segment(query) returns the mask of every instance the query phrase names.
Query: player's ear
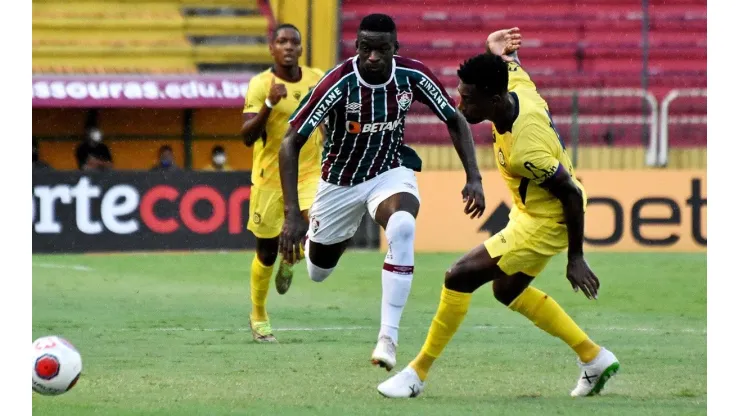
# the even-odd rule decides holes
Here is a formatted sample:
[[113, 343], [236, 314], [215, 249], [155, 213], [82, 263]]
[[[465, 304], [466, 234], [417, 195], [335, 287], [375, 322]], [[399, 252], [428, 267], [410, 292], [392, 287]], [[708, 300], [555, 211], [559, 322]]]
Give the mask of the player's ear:
[[359, 42], [357, 39], [355, 42], [355, 46], [356, 50], [359, 50]]
[[394, 55], [397, 55], [399, 50], [400, 50], [400, 45], [398, 41], [395, 41], [394, 44], [395, 49], [394, 51]]

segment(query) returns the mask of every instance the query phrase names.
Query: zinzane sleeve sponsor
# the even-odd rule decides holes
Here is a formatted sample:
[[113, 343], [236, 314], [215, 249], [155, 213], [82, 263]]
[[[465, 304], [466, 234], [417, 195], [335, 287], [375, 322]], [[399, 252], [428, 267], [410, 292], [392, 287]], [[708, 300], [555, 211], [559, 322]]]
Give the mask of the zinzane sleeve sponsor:
[[449, 95], [436, 76], [424, 65], [420, 62], [414, 61], [414, 68], [408, 68], [414, 72], [416, 81], [414, 85], [415, 91], [414, 96], [415, 100], [420, 101], [432, 110], [439, 119], [445, 122], [456, 113], [456, 109], [454, 101]]
[[345, 78], [351, 74], [344, 74], [345, 63], [336, 67], [331, 71], [325, 75], [311, 91], [301, 102], [298, 107], [289, 120], [290, 125], [298, 130], [298, 134], [309, 137], [313, 132], [321, 123], [338, 102], [342, 99], [345, 89], [341, 87]]

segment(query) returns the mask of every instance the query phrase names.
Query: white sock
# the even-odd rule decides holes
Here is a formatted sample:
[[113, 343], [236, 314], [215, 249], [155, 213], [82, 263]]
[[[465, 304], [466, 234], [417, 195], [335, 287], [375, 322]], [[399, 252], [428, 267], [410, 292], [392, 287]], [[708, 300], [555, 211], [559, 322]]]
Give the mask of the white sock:
[[415, 218], [408, 212], [400, 211], [395, 213], [389, 218], [386, 229], [386, 235], [389, 246], [382, 272], [381, 326], [379, 336], [389, 336], [396, 345], [398, 341], [398, 330], [402, 313], [411, 289], [414, 265], [414, 252]]

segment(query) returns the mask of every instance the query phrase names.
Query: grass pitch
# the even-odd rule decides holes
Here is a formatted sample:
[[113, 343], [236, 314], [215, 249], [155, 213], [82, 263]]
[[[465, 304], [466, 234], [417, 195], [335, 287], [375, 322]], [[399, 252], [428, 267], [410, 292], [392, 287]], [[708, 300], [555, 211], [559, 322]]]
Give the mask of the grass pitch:
[[[458, 414], [671, 415], [706, 414], [706, 254], [589, 254], [589, 262], [603, 282], [598, 301], [588, 301], [581, 293], [574, 294], [564, 276], [565, 258], [556, 258], [534, 284], [555, 298], [596, 341], [612, 349], [623, 364], [619, 376], [611, 380], [600, 397], [577, 400], [567, 396], [578, 376], [574, 354], [562, 343], [533, 326], [526, 319], [495, 302], [489, 285], [478, 290], [468, 315], [457, 334], [431, 372], [425, 393], [417, 399], [399, 401], [381, 398], [375, 387], [390, 375], [369, 365], [369, 357], [377, 336], [381, 295], [380, 273], [384, 253], [352, 252], [344, 256], [334, 274], [322, 284], [311, 283], [301, 263], [289, 293], [279, 297], [272, 286], [267, 304], [279, 345], [253, 344], [247, 327], [249, 267], [253, 254], [151, 254], [92, 256], [33, 256], [33, 336], [57, 334], [67, 338], [82, 352], [84, 371], [79, 383], [67, 394], [56, 397], [33, 396], [33, 412], [39, 415], [446, 415]], [[416, 255], [415, 280], [402, 322], [397, 371], [417, 354], [437, 306], [444, 272], [458, 256], [445, 254]]]

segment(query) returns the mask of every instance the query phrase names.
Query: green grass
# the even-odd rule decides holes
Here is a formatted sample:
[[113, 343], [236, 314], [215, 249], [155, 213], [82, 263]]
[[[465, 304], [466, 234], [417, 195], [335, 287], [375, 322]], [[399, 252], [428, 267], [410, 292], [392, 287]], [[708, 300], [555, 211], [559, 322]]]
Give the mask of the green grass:
[[[382, 398], [375, 389], [389, 374], [368, 364], [379, 322], [380, 272], [383, 253], [353, 252], [344, 257], [334, 275], [321, 285], [310, 281], [303, 266], [297, 268], [292, 289], [281, 297], [272, 288], [267, 303], [280, 345], [254, 345], [246, 328], [249, 309], [248, 272], [252, 254], [189, 254], [81, 256], [33, 256], [33, 336], [60, 334], [74, 343], [82, 352], [84, 369], [80, 383], [67, 394], [56, 397], [33, 396], [33, 412], [39, 415], [304, 415], [436, 415], [509, 413], [519, 415], [683, 415], [706, 414], [706, 255], [670, 254], [590, 254], [588, 260], [603, 282], [598, 301], [588, 301], [581, 293], [574, 294], [564, 276], [565, 260], [557, 257], [534, 284], [555, 298], [594, 339], [616, 353], [623, 365], [618, 377], [610, 381], [601, 397], [576, 400], [567, 396], [578, 377], [574, 354], [560, 341], [545, 334], [522, 317], [495, 302], [488, 285], [477, 292], [464, 324], [432, 371], [424, 394], [415, 400], [395, 401]], [[398, 370], [417, 354], [437, 305], [444, 271], [458, 255], [417, 255], [414, 286], [402, 321]], [[342, 329], [303, 331], [290, 329], [329, 327]]]

